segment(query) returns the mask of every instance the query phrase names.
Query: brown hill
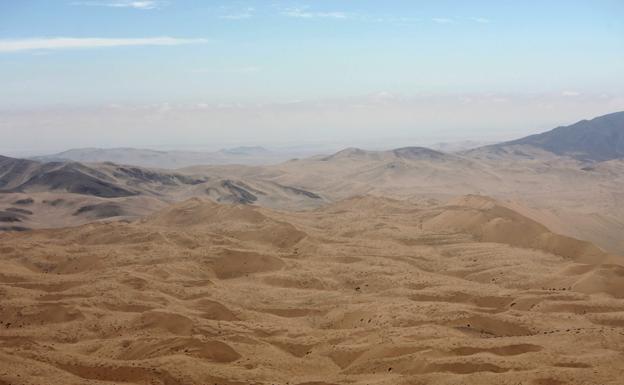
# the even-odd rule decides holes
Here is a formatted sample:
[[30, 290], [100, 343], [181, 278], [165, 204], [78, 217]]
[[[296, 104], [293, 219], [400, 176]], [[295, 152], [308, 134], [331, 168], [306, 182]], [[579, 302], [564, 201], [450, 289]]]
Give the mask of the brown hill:
[[433, 230], [442, 231], [449, 229], [471, 234], [480, 242], [490, 242], [503, 243], [518, 247], [538, 249], [557, 255], [572, 258], [578, 261], [595, 264], [605, 262], [609, 257], [606, 253], [589, 242], [583, 241], [553, 233], [543, 225], [511, 209], [500, 204], [491, 198], [480, 196], [470, 195], [452, 201], [450, 205], [444, 207], [441, 213], [424, 222], [424, 228]]
[[[282, 212], [246, 205], [219, 204], [200, 198], [177, 203], [139, 221], [94, 223], [78, 227], [0, 234], [0, 384], [114, 384], [393, 384], [506, 383], [549, 384], [619, 383], [623, 338], [622, 257], [608, 256], [592, 245], [570, 249], [550, 240], [558, 237], [541, 224], [491, 198], [467, 196], [439, 206], [430, 201], [409, 202], [364, 195], [308, 212]], [[562, 236], [562, 243], [576, 241]]]
[[265, 183], [272, 182], [314, 192], [328, 201], [334, 202], [360, 195], [373, 195], [413, 201], [432, 199], [445, 202], [453, 196], [468, 194], [485, 195], [524, 207], [523, 214], [567, 236], [591, 242], [614, 253], [624, 254], [624, 211], [623, 196], [619, 191], [624, 190], [624, 162], [616, 160], [591, 165], [568, 157], [562, 157], [539, 148], [525, 147], [512, 150], [506, 148], [495, 154], [481, 149], [459, 154], [448, 154], [417, 148], [406, 148], [389, 151], [370, 151], [358, 149], [347, 149], [329, 156], [295, 160], [268, 167], [196, 167], [185, 171], [200, 175], [207, 173]]

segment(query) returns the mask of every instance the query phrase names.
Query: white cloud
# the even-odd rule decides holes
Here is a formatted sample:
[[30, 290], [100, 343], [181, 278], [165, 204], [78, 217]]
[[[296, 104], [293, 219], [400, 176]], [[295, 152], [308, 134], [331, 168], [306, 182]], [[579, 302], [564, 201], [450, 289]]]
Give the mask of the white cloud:
[[257, 66], [247, 66], [243, 67], [239, 67], [225, 68], [218, 69], [220, 68], [201, 68], [192, 71], [195, 73], [234, 73], [238, 74], [255, 73], [260, 72], [261, 68]]
[[470, 19], [472, 20], [472, 21], [483, 24], [487, 24], [490, 23], [490, 20], [486, 18], [482, 17], [474, 17]]
[[253, 15], [249, 13], [241, 13], [239, 14], [222, 15], [218, 17], [222, 19], [233, 20], [241, 20], [248, 19], [253, 17]]
[[581, 93], [577, 91], [567, 90], [561, 93], [562, 96], [570, 97], [574, 97], [582, 95], [581, 94]]
[[252, 18], [254, 15], [255, 10], [253, 7], [249, 7], [247, 8], [246, 8], [240, 12], [223, 15], [222, 15], [218, 17], [222, 19], [235, 20], [242, 20]]
[[449, 18], [442, 17], [438, 17], [436, 18], [432, 18], [432, 21], [439, 24], [450, 24], [454, 22], [453, 19]]
[[370, 99], [374, 101], [381, 102], [396, 102], [400, 100], [399, 96], [391, 92], [387, 91], [381, 91], [370, 95]]
[[117, 8], [131, 8], [135, 9], [148, 10], [160, 8], [167, 4], [167, 3], [163, 1], [149, 0], [144, 0], [126, 1], [121, 0], [117, 1], [82, 1], [71, 3], [74, 5], [99, 6]]
[[310, 11], [306, 8], [288, 8], [283, 11], [282, 14], [289, 17], [310, 19], [315, 18], [323, 18], [342, 19], [346, 19], [350, 16], [346, 13], [337, 11], [325, 12], [316, 12]]
[[204, 43], [208, 40], [201, 38], [189, 39], [185, 39], [169, 37], [133, 38], [85, 38], [63, 37], [53, 37], [51, 38], [36, 38], [14, 39], [0, 39], [0, 53], [14, 52], [34, 50], [52, 50], [61, 49], [84, 48], [114, 47], [125, 46], [168, 46], [188, 44]]

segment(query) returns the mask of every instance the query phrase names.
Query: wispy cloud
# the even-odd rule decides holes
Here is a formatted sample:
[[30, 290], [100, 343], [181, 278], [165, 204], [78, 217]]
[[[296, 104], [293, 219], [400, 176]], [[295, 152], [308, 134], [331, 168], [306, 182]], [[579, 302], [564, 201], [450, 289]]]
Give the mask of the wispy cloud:
[[490, 23], [490, 19], [482, 17], [472, 17], [471, 20], [475, 22], [483, 24], [487, 24]]
[[253, 18], [255, 10], [253, 7], [248, 7], [238, 12], [236, 12], [223, 15], [222, 15], [218, 17], [222, 19], [235, 20], [241, 20]]
[[54, 50], [65, 49], [90, 48], [132, 46], [168, 46], [203, 43], [207, 42], [207, 39], [199, 38], [190, 39], [167, 37], [133, 38], [84, 38], [62, 37], [53, 37], [51, 38], [37, 38], [15, 39], [0, 39], [0, 53], [5, 53], [36, 50]]
[[168, 4], [166, 1], [152, 0], [138, 0], [130, 1], [118, 0], [116, 1], [77, 1], [72, 3], [73, 5], [96, 6], [116, 8], [130, 8], [144, 10], [149, 10], [161, 8]]
[[450, 18], [442, 17], [435, 17], [437, 18], [432, 18], [432, 21], [439, 24], [450, 24], [454, 23], [454, 20]]
[[566, 90], [561, 93], [561, 95], [565, 97], [573, 97], [580, 96], [581, 94], [580, 92], [571, 90]]
[[349, 14], [340, 11], [318, 12], [309, 10], [309, 8], [306, 7], [302, 8], [288, 8], [283, 10], [282, 14], [289, 17], [309, 19], [316, 18], [346, 19], [349, 18]]
[[257, 66], [246, 66], [242, 67], [220, 68], [201, 68], [193, 70], [192, 72], [197, 73], [224, 73], [243, 74], [247, 74], [260, 72], [262, 69]]

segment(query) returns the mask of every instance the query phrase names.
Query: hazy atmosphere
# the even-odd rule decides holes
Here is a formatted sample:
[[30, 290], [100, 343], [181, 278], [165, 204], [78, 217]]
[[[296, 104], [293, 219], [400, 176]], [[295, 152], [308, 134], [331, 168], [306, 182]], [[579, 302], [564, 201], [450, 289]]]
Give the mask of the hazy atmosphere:
[[69, 1], [1, 1], [0, 8], [0, 131], [3, 137], [0, 152], [16, 155], [33, 155], [79, 147], [219, 148], [239, 144], [285, 147], [303, 145], [376, 148], [463, 140], [496, 141], [533, 133], [624, 108], [624, 3], [620, 1], [442, 1], [428, 2], [394, 1], [132, 1], [119, 0]]
[[624, 0], [238, 1], [180, 0], [0, 0], [0, 385], [622, 385], [624, 377]]

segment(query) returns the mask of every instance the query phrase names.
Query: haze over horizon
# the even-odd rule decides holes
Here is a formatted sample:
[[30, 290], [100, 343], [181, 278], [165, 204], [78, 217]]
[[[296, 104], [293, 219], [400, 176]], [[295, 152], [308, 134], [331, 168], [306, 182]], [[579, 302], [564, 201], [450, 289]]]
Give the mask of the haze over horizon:
[[79, 147], [217, 148], [240, 145], [289, 146], [382, 146], [415, 145], [458, 140], [496, 141], [516, 138], [580, 120], [624, 109], [624, 5], [621, 1], [475, 2], [444, 1], [432, 3], [352, 1], [336, 2], [262, 1], [146, 1], [100, 0], [96, 1], [42, 1], [4, 2], [0, 4], [0, 133], [3, 139], [0, 154], [12, 155], [49, 153]]
[[0, 385], [198, 385], [450, 385], [621, 385], [624, 377], [624, 6], [624, 0], [415, 0], [0, 0]]

